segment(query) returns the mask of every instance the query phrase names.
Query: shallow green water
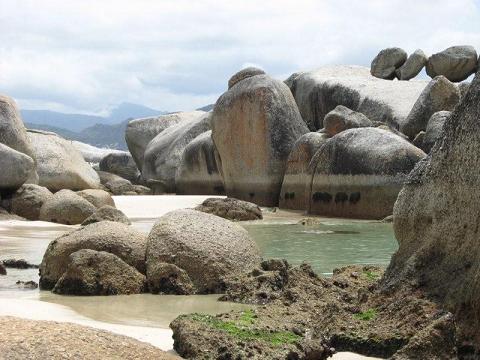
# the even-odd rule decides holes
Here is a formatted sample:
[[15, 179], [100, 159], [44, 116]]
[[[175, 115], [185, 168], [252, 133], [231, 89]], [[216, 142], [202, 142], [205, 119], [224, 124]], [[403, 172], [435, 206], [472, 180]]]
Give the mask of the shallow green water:
[[388, 265], [392, 254], [396, 251], [398, 245], [394, 237], [392, 225], [384, 223], [335, 219], [322, 219], [318, 225], [300, 225], [293, 222], [288, 223], [271, 221], [263, 223], [249, 223], [243, 225], [256, 241], [265, 258], [284, 258], [293, 264], [299, 264], [305, 261], [311, 264], [317, 272], [331, 274], [334, 268], [352, 264], [363, 264]]

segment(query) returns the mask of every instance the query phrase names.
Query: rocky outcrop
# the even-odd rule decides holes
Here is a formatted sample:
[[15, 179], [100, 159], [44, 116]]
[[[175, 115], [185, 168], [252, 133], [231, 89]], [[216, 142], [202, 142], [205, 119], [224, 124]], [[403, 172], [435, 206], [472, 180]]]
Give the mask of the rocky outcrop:
[[400, 125], [400, 131], [412, 139], [421, 131], [426, 129], [428, 121], [432, 115], [436, 112], [445, 110], [449, 111], [453, 110], [460, 100], [461, 95], [457, 86], [442, 76], [435, 77], [422, 92], [405, 121]]
[[461, 98], [463, 98], [465, 96], [469, 89], [470, 85], [470, 83], [468, 82], [462, 82], [458, 84], [459, 92], [460, 90]]
[[146, 239], [145, 235], [127, 225], [115, 222], [103, 221], [79, 228], [58, 238], [50, 243], [43, 257], [39, 272], [40, 274], [40, 285], [41, 289], [50, 290], [52, 289], [68, 267], [70, 254], [83, 249], [88, 249], [108, 252], [117, 256], [129, 265], [134, 267], [141, 273], [145, 274], [145, 261]]
[[176, 189], [176, 193], [182, 195], [192, 194], [193, 195], [224, 195], [224, 189], [223, 182], [220, 170], [217, 163], [218, 153], [211, 137], [212, 131], [210, 130], [198, 136], [185, 147], [180, 164], [175, 177]]
[[106, 156], [100, 161], [99, 166], [99, 170], [115, 174], [123, 178], [128, 180], [133, 183], [137, 183], [140, 178], [140, 173], [135, 162], [132, 157], [129, 153], [111, 153]]
[[215, 215], [233, 221], [246, 221], [263, 219], [262, 210], [256, 204], [232, 198], [210, 198], [205, 200], [202, 204], [196, 207], [195, 210]]
[[241, 70], [235, 74], [229, 79], [228, 84], [228, 89], [229, 89], [239, 82], [247, 78], [258, 75], [263, 75], [266, 73], [261, 69], [253, 67], [248, 67], [246, 68]]
[[201, 111], [193, 111], [191, 112], [181, 112], [164, 115], [156, 117], [151, 117], [132, 120], [128, 123], [125, 135], [125, 139], [130, 152], [139, 170], [141, 170], [143, 166], [144, 153], [149, 142], [156, 136], [169, 127], [180, 123], [184, 121], [188, 121], [199, 117], [205, 112]]
[[[239, 225], [220, 217], [193, 210], [178, 210], [166, 214], [159, 219], [152, 229], [148, 237], [146, 257], [147, 267], [147, 274], [156, 273], [156, 267], [158, 263], [170, 263], [185, 271], [192, 283], [196, 293], [221, 293], [223, 289], [223, 278], [228, 275], [240, 274], [251, 269], [260, 262], [260, 257], [255, 243], [251, 238], [246, 230]], [[165, 290], [156, 287], [160, 292]]]
[[54, 293], [66, 295], [122, 295], [137, 294], [143, 292], [145, 285], [145, 276], [141, 274], [133, 267], [127, 264], [118, 257], [108, 252], [85, 249], [74, 252], [70, 255], [68, 264], [66, 270], [57, 282], [53, 290]]
[[17, 189], [29, 179], [34, 171], [35, 167], [34, 160], [29, 156], [23, 153], [13, 149], [1, 143], [0, 144], [0, 190], [13, 190]]
[[471, 46], [453, 46], [441, 52], [432, 55], [428, 60], [426, 67], [426, 71], [429, 76], [433, 78], [439, 75], [443, 75], [449, 80], [453, 82], [459, 82], [466, 79], [477, 70], [477, 66], [478, 56], [476, 50]]
[[199, 135], [210, 129], [210, 113], [197, 113], [197, 116], [192, 116], [176, 125], [170, 127], [163, 131], [148, 143], [147, 147], [144, 154], [144, 161], [142, 171], [142, 176], [150, 188], [156, 193], [172, 193], [176, 191], [175, 180], [175, 175], [180, 165], [184, 150], [189, 143]]
[[329, 112], [325, 117], [323, 121], [324, 131], [328, 136], [333, 136], [343, 131], [351, 128], [368, 127], [372, 127], [373, 123], [363, 114], [349, 109], [342, 105], [338, 105], [335, 109]]
[[285, 84], [266, 75], [255, 75], [247, 78], [239, 82], [225, 93], [217, 100], [212, 117], [212, 137], [219, 154], [225, 189], [227, 196], [254, 202], [262, 206], [274, 206], [278, 205], [278, 199], [288, 156], [296, 140], [308, 130], [303, 121], [291, 93]]
[[81, 224], [82, 222], [96, 211], [95, 206], [77, 194], [70, 190], [61, 190], [45, 201], [40, 209], [39, 220], [70, 225]]
[[452, 115], [450, 111], [441, 111], [433, 114], [430, 118], [427, 125], [424, 140], [423, 138], [423, 143], [421, 148], [427, 153], [429, 153], [438, 139], [442, 136], [443, 127], [448, 118]]
[[421, 49], [417, 49], [415, 52], [410, 55], [406, 61], [401, 67], [397, 69], [395, 73], [396, 77], [400, 80], [409, 80], [417, 76], [426, 64], [428, 60], [428, 58], [425, 54]]
[[399, 247], [387, 271], [383, 284], [386, 289], [412, 286], [415, 291], [422, 291], [454, 313], [456, 323], [460, 330], [457, 334], [458, 341], [471, 358], [478, 357], [480, 340], [480, 279], [478, 275], [480, 260], [480, 248], [478, 244], [478, 218], [480, 199], [478, 170], [480, 166], [480, 134], [478, 130], [480, 113], [480, 74], [477, 73], [466, 96], [444, 124], [443, 135], [428, 157], [417, 165], [410, 175], [397, 200], [394, 211], [394, 228]]
[[373, 60], [371, 64], [371, 72], [372, 76], [383, 79], [392, 80], [395, 78], [396, 70], [402, 66], [406, 62], [407, 58], [407, 53], [403, 49], [394, 47], [396, 48], [389, 48], [381, 50], [377, 56]]
[[322, 145], [327, 141], [328, 137], [325, 133], [310, 132], [299, 138], [294, 145], [288, 159], [279, 200], [279, 207], [287, 209], [305, 210], [309, 206], [306, 202], [307, 194], [307, 186], [310, 186], [311, 178], [311, 174], [309, 174], [309, 165], [312, 158]]
[[393, 127], [397, 128], [403, 123], [420, 94], [427, 85], [428, 81], [390, 81], [379, 79], [370, 75], [369, 69], [361, 66], [330, 66], [307, 72], [294, 74], [286, 81], [294, 96], [303, 119], [313, 132], [322, 128], [325, 115], [339, 105], [343, 105], [352, 110], [363, 113], [373, 122], [381, 122], [389, 124]]
[[107, 205], [101, 207], [93, 214], [87, 218], [82, 222], [82, 226], [88, 225], [92, 223], [104, 221], [109, 221], [123, 223], [129, 225], [132, 223], [130, 221], [123, 212], [119, 210], [114, 207]]
[[85, 189], [87, 190], [78, 191], [77, 194], [89, 202], [97, 208], [100, 208], [104, 206], [110, 206], [115, 207], [114, 201], [111, 195], [107, 191], [98, 189]]
[[[0, 143], [5, 145], [12, 149], [27, 155], [35, 162], [36, 162], [34, 150], [27, 135], [26, 129], [21, 118], [20, 113], [13, 99], [4, 95], [0, 95]], [[28, 180], [29, 183], [37, 183], [38, 177], [35, 171], [34, 167], [32, 167]], [[1, 169], [6, 169], [2, 165]], [[4, 156], [0, 156], [1, 159]]]
[[80, 152], [68, 141], [53, 133], [49, 133], [35, 130], [29, 130], [28, 135], [33, 146], [36, 159], [37, 159], [37, 170], [39, 177], [39, 185], [46, 187], [52, 191], [56, 191], [64, 189], [78, 190], [99, 188], [100, 183], [99, 178], [95, 171], [84, 159]]
[[53, 197], [53, 194], [46, 188], [38, 185], [30, 184], [24, 184], [14, 193], [9, 201], [9, 207], [10, 211], [29, 220], [36, 221], [34, 220], [39, 220], [40, 214], [40, 210], [44, 203]]
[[361, 128], [347, 130], [329, 139], [314, 156], [310, 165], [313, 176], [308, 195], [309, 201], [309, 213], [338, 217], [377, 219], [382, 219], [392, 213], [394, 203], [406, 177], [418, 161], [425, 157], [425, 153], [402, 138], [388, 131], [376, 128]]

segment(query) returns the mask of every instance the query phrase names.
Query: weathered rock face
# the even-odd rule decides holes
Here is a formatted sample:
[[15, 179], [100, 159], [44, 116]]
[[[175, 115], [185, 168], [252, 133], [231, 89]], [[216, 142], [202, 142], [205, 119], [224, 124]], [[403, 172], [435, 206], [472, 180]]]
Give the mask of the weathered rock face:
[[23, 153], [13, 149], [1, 143], [0, 144], [0, 189], [10, 190], [14, 190], [18, 188], [28, 180], [31, 176], [32, 172], [34, 172], [35, 166], [33, 159], [29, 156]]
[[[29, 139], [18, 109], [13, 99], [4, 95], [0, 95], [0, 143], [5, 145], [17, 151], [25, 154], [32, 158], [34, 162], [36, 161], [34, 151]], [[28, 179], [30, 183], [37, 183], [38, 178], [34, 168], [32, 168]]]
[[219, 154], [226, 194], [231, 197], [254, 202], [259, 205], [266, 206], [277, 206], [287, 159], [291, 149], [296, 140], [308, 130], [303, 121], [291, 93], [285, 84], [266, 75], [257, 75], [245, 79], [239, 82], [219, 98], [215, 106], [212, 118], [212, 137]]
[[132, 223], [130, 221], [123, 212], [119, 210], [114, 207], [107, 205], [100, 207], [97, 211], [82, 222], [82, 226], [88, 225], [92, 223], [104, 221], [109, 221], [123, 223], [129, 225]]
[[150, 264], [147, 270], [148, 287], [150, 292], [154, 294], [164, 294], [185, 295], [194, 294], [195, 288], [191, 280], [186, 271], [173, 264], [157, 262]]
[[458, 84], [458, 86], [462, 99], [465, 96], [469, 89], [470, 85], [470, 83], [468, 82], [463, 82]]
[[427, 153], [429, 153], [438, 139], [441, 137], [444, 125], [447, 120], [451, 115], [451, 111], [441, 111], [433, 114], [428, 122], [426, 129], [425, 136], [423, 140], [423, 145], [422, 149]]
[[287, 161], [287, 165], [280, 195], [279, 208], [302, 210], [307, 209], [308, 203], [305, 202], [307, 197], [307, 187], [311, 182], [311, 174], [309, 174], [309, 165], [312, 158], [319, 149], [327, 140], [328, 136], [324, 133], [312, 132], [304, 135], [297, 140], [291, 152]]
[[449, 80], [455, 82], [463, 81], [476, 71], [478, 56], [476, 50], [471, 46], [453, 46], [441, 52], [432, 55], [428, 60], [426, 67], [426, 71], [429, 76], [433, 78], [439, 75], [443, 75]]
[[374, 219], [382, 219], [391, 214], [397, 196], [406, 177], [416, 163], [424, 157], [425, 153], [402, 138], [388, 131], [376, 128], [362, 128], [347, 130], [328, 140], [313, 157], [310, 167], [313, 174], [309, 195], [309, 213], [338, 217]]
[[30, 184], [24, 184], [13, 194], [10, 203], [10, 211], [31, 221], [39, 220], [41, 208], [45, 202], [52, 198], [53, 194], [46, 188], [38, 185]]
[[53, 289], [53, 293], [68, 295], [122, 295], [137, 294], [143, 292], [145, 285], [145, 276], [140, 273], [133, 267], [127, 264], [117, 256], [107, 252], [84, 249], [72, 253], [69, 257], [69, 262], [66, 270], [58, 281]]
[[132, 157], [129, 153], [111, 153], [106, 156], [100, 161], [99, 166], [100, 170], [103, 171], [115, 174], [130, 181], [133, 183], [139, 182], [140, 174], [135, 162]]
[[96, 211], [95, 206], [77, 194], [70, 190], [61, 190], [46, 200], [40, 208], [39, 220], [70, 225], [81, 224], [82, 222]]
[[100, 183], [99, 178], [95, 171], [84, 159], [80, 152], [68, 141], [53, 133], [42, 132], [35, 130], [29, 130], [28, 135], [33, 146], [36, 159], [37, 159], [37, 170], [39, 177], [39, 185], [46, 187], [52, 191], [56, 191], [64, 189], [78, 190], [99, 188]]
[[243, 69], [238, 72], [231, 77], [228, 82], [228, 89], [229, 89], [239, 82], [249, 77], [255, 76], [258, 75], [264, 75], [265, 73], [264, 71], [258, 68], [253, 67], [250, 67]]
[[111, 195], [106, 191], [98, 189], [89, 189], [85, 190], [79, 191], [76, 193], [83, 198], [88, 201], [97, 208], [100, 208], [107, 205], [110, 206], [115, 207], [114, 201]]
[[290, 88], [298, 105], [302, 117], [313, 132], [322, 128], [325, 115], [339, 105], [343, 105], [352, 110], [363, 113], [372, 121], [387, 123], [396, 128], [403, 122], [421, 93], [429, 82], [420, 80], [406, 82], [402, 81], [390, 81], [379, 79], [370, 75], [369, 69], [361, 66], [330, 66], [308, 72], [293, 74], [286, 82]]
[[214, 144], [211, 135], [213, 131], [210, 130], [198, 136], [188, 144], [185, 148], [175, 179], [177, 194], [208, 195], [224, 195], [224, 190], [223, 181], [217, 163], [218, 154]]
[[431, 116], [436, 112], [445, 110], [449, 111], [453, 110], [460, 100], [461, 95], [457, 86], [442, 76], [440, 76], [433, 79], [423, 91], [419, 97], [405, 121], [400, 127], [400, 131], [412, 139], [421, 131], [426, 129], [426, 126]]
[[428, 60], [428, 58], [425, 54], [421, 49], [417, 49], [414, 53], [411, 54], [403, 65], [395, 71], [396, 77], [400, 80], [409, 80], [417, 76], [426, 64]]
[[329, 136], [333, 136], [343, 131], [351, 128], [368, 127], [373, 126], [373, 123], [363, 114], [352, 110], [342, 105], [338, 105], [335, 109], [329, 112], [325, 117], [323, 121], [324, 130]]
[[103, 221], [85, 226], [64, 235], [51, 242], [48, 247], [44, 255], [40, 268], [40, 286], [42, 289], [51, 290], [66, 270], [69, 263], [69, 255], [79, 250], [86, 249], [109, 252], [117, 256], [129, 265], [134, 267], [141, 273], [145, 273], [145, 260], [146, 236], [127, 225], [119, 223], [107, 221]]
[[232, 198], [210, 198], [205, 200], [202, 204], [196, 207], [195, 210], [215, 215], [233, 221], [246, 221], [263, 219], [262, 210], [256, 204]]
[[157, 193], [167, 192], [172, 193], [176, 191], [175, 180], [175, 175], [180, 165], [184, 150], [189, 143], [199, 135], [210, 130], [210, 113], [200, 113], [198, 117], [191, 117], [176, 125], [170, 127], [159, 134], [147, 145], [144, 156], [144, 162], [142, 170], [142, 176], [150, 187]]
[[143, 166], [144, 153], [149, 142], [164, 130], [173, 125], [200, 117], [205, 112], [199, 111], [194, 111], [192, 112], [181, 112], [155, 117], [151, 117], [132, 120], [128, 124], [125, 135], [125, 139], [130, 152], [139, 170], [142, 170]]
[[478, 218], [480, 199], [478, 170], [480, 166], [480, 132], [478, 131], [480, 111], [480, 76], [478, 72], [469, 91], [446, 122], [443, 129], [444, 134], [433, 148], [429, 156], [417, 165], [400, 193], [394, 209], [394, 228], [399, 247], [387, 271], [384, 281], [385, 287], [391, 287], [412, 285], [426, 292], [454, 313], [461, 332], [457, 337], [461, 341], [470, 341], [478, 354], [480, 341], [480, 279], [478, 275], [480, 260], [480, 251], [478, 231]]
[[146, 257], [147, 265], [147, 275], [159, 263], [171, 263], [184, 270], [192, 282], [197, 293], [220, 293], [223, 289], [223, 278], [227, 275], [239, 274], [252, 269], [260, 262], [258, 249], [246, 230], [239, 225], [220, 217], [193, 210], [176, 210], [161, 217], [154, 226], [148, 237]]
[[380, 51], [380, 52], [373, 60], [371, 64], [371, 72], [372, 76], [383, 79], [392, 80], [395, 78], [395, 71], [404, 64], [407, 59], [407, 54], [402, 48], [388, 48]]

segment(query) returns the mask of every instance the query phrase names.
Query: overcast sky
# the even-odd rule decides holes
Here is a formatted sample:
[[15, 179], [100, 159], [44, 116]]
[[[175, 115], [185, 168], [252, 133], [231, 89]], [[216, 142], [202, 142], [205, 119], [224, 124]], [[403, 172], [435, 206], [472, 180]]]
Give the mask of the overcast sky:
[[252, 1], [174, 0], [170, 1], [108, 0], [0, 0], [0, 92], [14, 97], [23, 108], [39, 108], [70, 112], [103, 113], [116, 104], [125, 101], [146, 105], [161, 110], [188, 110], [214, 102], [225, 89], [229, 77], [244, 66], [255, 64], [274, 76], [283, 79], [295, 71], [315, 68], [327, 64], [352, 64], [367, 65], [380, 49], [398, 45], [410, 53], [419, 47], [429, 54], [457, 44], [470, 44], [480, 50], [480, 0], [298, 0], [292, 1], [272, 0]]

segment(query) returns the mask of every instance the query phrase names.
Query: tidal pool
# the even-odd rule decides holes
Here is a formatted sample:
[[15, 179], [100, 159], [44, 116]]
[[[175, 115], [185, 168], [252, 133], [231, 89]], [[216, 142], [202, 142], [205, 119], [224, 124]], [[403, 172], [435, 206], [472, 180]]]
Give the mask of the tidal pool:
[[[45, 291], [19, 289], [14, 283], [19, 280], [38, 282], [38, 269], [22, 270], [8, 269], [8, 276], [0, 276], [0, 315], [9, 315], [35, 319], [73, 322], [108, 330], [149, 342], [165, 350], [171, 350], [173, 343], [168, 325], [179, 314], [198, 312], [214, 314], [246, 307], [242, 305], [216, 301], [218, 296], [163, 296], [146, 294], [126, 296], [92, 297], [59, 296]], [[319, 218], [315, 218], [314, 225], [302, 225], [297, 223], [305, 217], [301, 213], [281, 211], [273, 212], [265, 209], [265, 220], [241, 223], [256, 241], [264, 257], [286, 258], [291, 264], [299, 264], [304, 261], [312, 264], [315, 270], [321, 273], [330, 274], [334, 268], [350, 264], [373, 264], [386, 265], [397, 247], [391, 224], [375, 222]], [[77, 227], [38, 222], [2, 221], [0, 225], [0, 259], [23, 258], [32, 263], [39, 264], [50, 241]], [[115, 197], [116, 206], [133, 219], [133, 226], [139, 230], [148, 233], [158, 217], [166, 212], [178, 208], [193, 207], [203, 201], [206, 197], [192, 196], [131, 196], [127, 197]]]

